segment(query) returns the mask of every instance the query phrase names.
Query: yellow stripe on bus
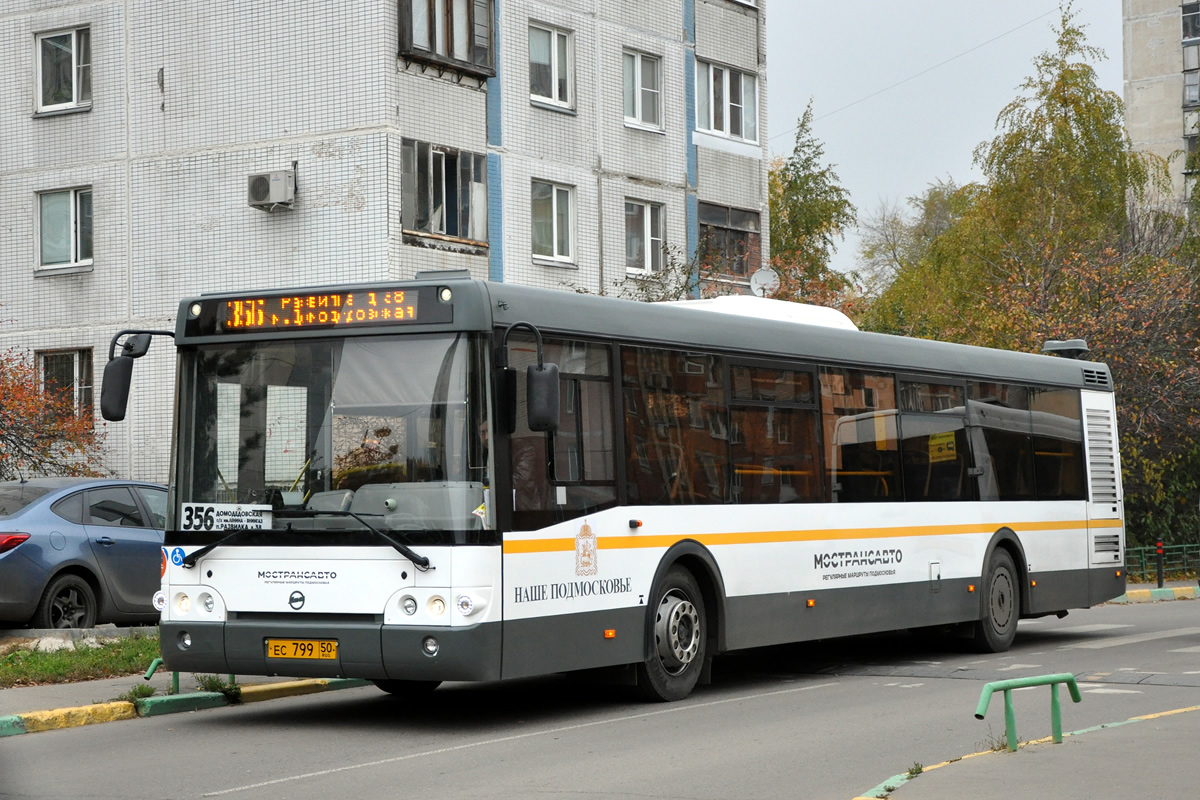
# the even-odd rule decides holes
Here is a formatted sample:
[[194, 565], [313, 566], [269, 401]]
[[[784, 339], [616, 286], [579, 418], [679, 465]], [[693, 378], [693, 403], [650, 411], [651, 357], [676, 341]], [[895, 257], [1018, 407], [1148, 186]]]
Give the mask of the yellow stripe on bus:
[[[662, 535], [644, 534], [597, 537], [597, 548], [606, 549], [665, 548], [684, 540], [693, 540], [706, 545], [756, 544], [830, 540], [914, 537], [994, 533], [1000, 527], [1007, 527], [1019, 533], [1043, 532], [1087, 528], [1121, 528], [1122, 521], [1111, 520], [1010, 523], [1006, 525], [983, 524], [812, 530], [731, 532], [727, 533], [669, 534]], [[507, 554], [542, 553], [572, 551], [576, 548], [574, 537], [565, 538], [506, 540], [502, 550]]]

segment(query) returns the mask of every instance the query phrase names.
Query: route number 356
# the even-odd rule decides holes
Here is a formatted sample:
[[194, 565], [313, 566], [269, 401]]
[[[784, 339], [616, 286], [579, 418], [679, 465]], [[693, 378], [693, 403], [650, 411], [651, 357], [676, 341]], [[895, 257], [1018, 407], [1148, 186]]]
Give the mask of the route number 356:
[[185, 506], [183, 510], [181, 530], [212, 530], [216, 522], [216, 509], [212, 506]]

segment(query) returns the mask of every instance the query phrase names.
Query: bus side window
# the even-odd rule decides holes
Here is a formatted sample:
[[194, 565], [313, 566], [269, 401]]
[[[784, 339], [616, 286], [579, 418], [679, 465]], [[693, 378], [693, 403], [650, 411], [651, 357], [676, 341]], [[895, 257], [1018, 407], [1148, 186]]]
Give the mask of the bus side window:
[[821, 404], [826, 447], [826, 466], [834, 502], [896, 502], [904, 499], [897, 425], [895, 379], [892, 375], [842, 368], [822, 367], [821, 372]]

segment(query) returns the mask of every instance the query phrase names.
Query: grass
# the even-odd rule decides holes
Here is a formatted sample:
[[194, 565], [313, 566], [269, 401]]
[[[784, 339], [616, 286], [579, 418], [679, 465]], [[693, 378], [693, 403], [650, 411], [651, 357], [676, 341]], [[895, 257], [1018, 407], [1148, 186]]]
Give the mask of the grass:
[[0, 657], [0, 689], [13, 687], [76, 682], [144, 673], [154, 659], [160, 655], [159, 636], [135, 633], [127, 637], [121, 637], [92, 646], [76, 643], [76, 649], [65, 648], [54, 652], [37, 652], [25, 647], [15, 649]]

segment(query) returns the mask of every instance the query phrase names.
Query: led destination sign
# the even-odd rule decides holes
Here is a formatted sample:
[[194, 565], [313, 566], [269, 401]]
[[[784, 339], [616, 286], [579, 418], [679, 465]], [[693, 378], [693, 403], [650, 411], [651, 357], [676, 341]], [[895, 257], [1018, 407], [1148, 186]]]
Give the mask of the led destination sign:
[[296, 330], [345, 326], [380, 325], [421, 322], [418, 299], [421, 293], [415, 290], [360, 290], [337, 292], [306, 293], [283, 296], [250, 296], [222, 301], [217, 310], [218, 330], [222, 332], [242, 332]]

